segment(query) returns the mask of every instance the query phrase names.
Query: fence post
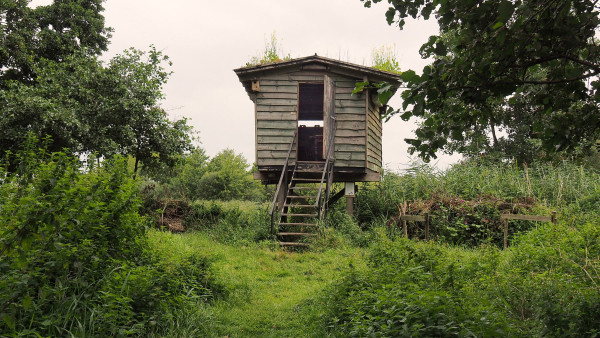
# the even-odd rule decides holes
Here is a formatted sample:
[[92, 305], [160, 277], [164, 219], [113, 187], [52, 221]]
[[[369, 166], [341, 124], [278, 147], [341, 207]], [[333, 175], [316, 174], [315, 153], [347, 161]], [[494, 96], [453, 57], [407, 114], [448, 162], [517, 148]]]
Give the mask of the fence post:
[[552, 211], [551, 216], [551, 221], [553, 224], [557, 224], [557, 222], [556, 211]]
[[[404, 235], [407, 239], [408, 238], [407, 223], [406, 219], [404, 217], [403, 219], [403, 229]], [[402, 216], [405, 216], [407, 211], [407, 202], [403, 202], [402, 209]]]

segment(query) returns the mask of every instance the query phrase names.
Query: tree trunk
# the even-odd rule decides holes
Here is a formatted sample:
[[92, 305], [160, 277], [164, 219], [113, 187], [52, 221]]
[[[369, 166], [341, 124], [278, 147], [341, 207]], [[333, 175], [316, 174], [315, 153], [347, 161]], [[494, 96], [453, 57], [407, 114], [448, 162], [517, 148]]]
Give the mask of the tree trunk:
[[134, 169], [134, 173], [133, 178], [136, 179], [137, 175], [139, 160], [137, 156], [136, 155]]

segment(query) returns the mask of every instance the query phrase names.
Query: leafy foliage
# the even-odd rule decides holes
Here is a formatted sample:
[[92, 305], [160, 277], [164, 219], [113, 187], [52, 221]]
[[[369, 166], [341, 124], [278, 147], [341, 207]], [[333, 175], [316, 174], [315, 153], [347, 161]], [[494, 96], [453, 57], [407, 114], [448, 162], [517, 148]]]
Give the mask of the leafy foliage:
[[2, 108], [0, 127], [6, 131], [0, 138], [0, 150], [16, 152], [22, 148], [28, 132], [32, 132], [39, 138], [52, 136], [49, 151], [67, 151], [78, 155], [94, 153], [102, 157], [110, 157], [116, 154], [130, 155], [136, 159], [136, 170], [140, 161], [149, 169], [164, 165], [173, 166], [178, 155], [191, 149], [191, 130], [185, 119], [170, 121], [158, 102], [163, 98], [162, 87], [170, 76], [163, 66], [169, 59], [153, 47], [147, 52], [130, 49], [115, 57], [106, 65], [97, 59], [108, 43], [109, 30], [104, 27], [101, 0], [87, 1], [56, 1], [52, 4], [31, 9], [27, 5], [28, 1], [19, 1], [8, 7], [1, 22], [6, 25], [5, 38], [11, 42], [4, 46], [5, 63], [0, 64], [0, 104]]
[[373, 68], [389, 72], [401, 74], [401, 69], [396, 57], [395, 46], [384, 46], [377, 48], [372, 49], [372, 66]]
[[101, 13], [104, 9], [102, 5], [103, 0], [64, 1], [54, 1], [49, 5], [32, 8], [28, 6], [31, 0], [1, 0], [0, 5], [0, 37], [3, 42], [0, 46], [0, 89], [4, 89], [9, 81], [15, 81], [23, 83], [35, 83], [37, 75], [37, 63], [44, 60], [59, 62], [74, 54], [83, 53], [90, 56], [96, 56], [107, 50], [112, 29], [105, 27], [105, 20]]
[[376, 245], [371, 247], [367, 268], [349, 267], [343, 279], [320, 294], [319, 301], [327, 307], [321, 317], [331, 334], [342, 336], [510, 336], [588, 336], [596, 334], [600, 328], [594, 319], [598, 312], [598, 258], [597, 245], [600, 239], [597, 226], [587, 223], [572, 228], [564, 224], [543, 226], [520, 237], [513, 249], [502, 251], [487, 246], [464, 250], [438, 244], [412, 241], [401, 239], [392, 241], [380, 234]]
[[[600, 50], [595, 42], [595, 34], [600, 23], [597, 4], [591, 0], [581, 1], [577, 0], [561, 1], [536, 0], [451, 1], [429, 0], [420, 1], [388, 0], [390, 7], [385, 16], [389, 25], [396, 21], [401, 29], [407, 17], [428, 19], [434, 13], [440, 27], [440, 35], [431, 37], [420, 49], [422, 57], [435, 59], [418, 75], [413, 71], [404, 71], [403, 79], [409, 89], [403, 92], [403, 119], [418, 118], [423, 120], [416, 132], [417, 139], [407, 139], [412, 151], [428, 161], [438, 150], [479, 151], [512, 151], [506, 155], [530, 161], [540, 147], [548, 152], [581, 148], [584, 154], [599, 137], [598, 100], [598, 80]], [[500, 129], [507, 132], [505, 142], [496, 134]], [[380, 0], [362, 0], [368, 8]], [[526, 145], [522, 140], [529, 142], [530, 149], [512, 149]]]
[[50, 153], [29, 140], [26, 150], [13, 155], [19, 165], [17, 171], [10, 172], [2, 171], [0, 189], [0, 331], [14, 335], [93, 335], [108, 336], [146, 333], [158, 330], [175, 309], [189, 302], [204, 301], [213, 295], [212, 290], [217, 289], [209, 278], [207, 261], [201, 256], [191, 256], [178, 264], [167, 265], [149, 252], [146, 234], [146, 220], [138, 214], [137, 185], [126, 168], [126, 160], [118, 157], [97, 167], [93, 159], [82, 169], [80, 161], [63, 153]]

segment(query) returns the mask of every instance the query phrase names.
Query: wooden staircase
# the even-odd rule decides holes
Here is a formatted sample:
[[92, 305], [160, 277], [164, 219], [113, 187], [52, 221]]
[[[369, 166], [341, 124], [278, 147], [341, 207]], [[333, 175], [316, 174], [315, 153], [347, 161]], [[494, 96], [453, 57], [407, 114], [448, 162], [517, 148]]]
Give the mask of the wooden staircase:
[[304, 162], [298, 161], [294, 167], [283, 208], [278, 224], [276, 236], [281, 247], [308, 247], [307, 238], [316, 236], [317, 226], [317, 221], [320, 217], [319, 192], [322, 175], [325, 166], [325, 162]]

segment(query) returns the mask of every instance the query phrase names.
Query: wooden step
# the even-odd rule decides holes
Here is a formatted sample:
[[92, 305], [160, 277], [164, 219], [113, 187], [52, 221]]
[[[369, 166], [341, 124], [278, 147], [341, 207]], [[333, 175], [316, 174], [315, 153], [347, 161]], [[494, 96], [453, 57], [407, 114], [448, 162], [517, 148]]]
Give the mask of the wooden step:
[[299, 178], [295, 177], [291, 180], [294, 181], [295, 181], [299, 183], [320, 183], [321, 181], [321, 179], [320, 178], [316, 179], [310, 178]]
[[296, 232], [281, 232], [277, 234], [280, 236], [316, 236], [316, 234], [314, 233]]
[[295, 186], [293, 187], [288, 188], [291, 190], [315, 190], [319, 188], [317, 187], [308, 187], [300, 186], [302, 187]]
[[317, 227], [317, 224], [315, 223], [309, 223], [291, 222], [280, 222], [279, 221], [278, 226], [300, 226], [313, 227]]
[[309, 204], [284, 204], [284, 207], [288, 207], [303, 208], [318, 208], [318, 206], [313, 204], [307, 205]]
[[282, 213], [281, 216], [288, 216], [295, 217], [293, 216], [300, 217], [317, 217], [318, 215], [318, 213], [310, 214], [305, 214], [287, 213]]
[[313, 198], [312, 199], [316, 198], [316, 196], [306, 196], [292, 195], [288, 195], [287, 198], [294, 199], [309, 199]]

